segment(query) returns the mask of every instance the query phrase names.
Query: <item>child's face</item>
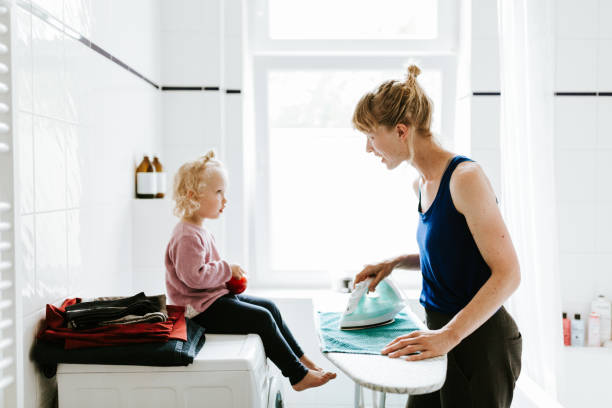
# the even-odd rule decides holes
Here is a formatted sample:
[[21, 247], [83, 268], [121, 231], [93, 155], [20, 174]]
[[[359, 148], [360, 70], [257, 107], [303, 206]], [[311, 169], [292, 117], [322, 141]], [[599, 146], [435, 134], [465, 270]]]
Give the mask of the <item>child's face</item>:
[[227, 201], [225, 197], [225, 194], [227, 186], [227, 178], [224, 171], [220, 169], [214, 168], [208, 170], [205, 175], [205, 179], [206, 187], [199, 193], [198, 198], [200, 205], [198, 212], [198, 216], [201, 218], [215, 219], [219, 217], [223, 210]]

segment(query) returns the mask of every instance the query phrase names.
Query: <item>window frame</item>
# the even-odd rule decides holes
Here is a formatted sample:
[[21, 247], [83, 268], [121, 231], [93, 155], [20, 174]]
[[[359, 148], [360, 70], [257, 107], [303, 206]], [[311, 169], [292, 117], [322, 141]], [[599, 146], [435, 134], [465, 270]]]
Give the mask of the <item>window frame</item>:
[[[255, 103], [255, 147], [257, 154], [257, 171], [253, 178], [256, 188], [252, 225], [255, 239], [250, 243], [250, 266], [255, 268], [256, 282], [267, 287], [285, 287], [299, 285], [300, 287], [319, 288], [330, 286], [330, 272], [310, 271], [289, 273], [271, 270], [270, 253], [271, 249], [269, 201], [270, 197], [269, 172], [270, 152], [268, 104], [268, 72], [275, 70], [299, 70], [350, 69], [357, 66], [361, 69], [396, 69], [409, 63], [406, 57], [388, 57], [358, 56], [344, 57], [322, 56], [260, 56], [254, 56], [253, 71]], [[442, 80], [441, 133], [448, 136], [453, 128], [454, 114], [455, 86], [445, 86], [445, 84], [455, 84], [455, 57], [451, 55], [419, 57], [417, 62], [423, 70], [435, 69], [440, 71]], [[399, 278], [405, 286], [415, 287], [420, 284], [420, 278]], [[371, 262], [378, 262], [374, 258]], [[392, 256], [400, 254], [388, 254]]]
[[[251, 123], [255, 126], [251, 141], [245, 145], [245, 156], [256, 162], [251, 167], [254, 174], [247, 175], [251, 199], [248, 200], [247, 219], [249, 230], [247, 248], [251, 282], [256, 286], [271, 288], [301, 288], [315, 289], [328, 288], [333, 284], [331, 271], [323, 272], [308, 271], [291, 273], [271, 270], [270, 202], [269, 167], [270, 151], [268, 105], [268, 72], [272, 70], [287, 70], [362, 69], [397, 69], [416, 62], [423, 70], [434, 69], [440, 71], [442, 80], [441, 133], [449, 147], [453, 148], [454, 138], [448, 139], [448, 135], [453, 135], [455, 113], [457, 56], [459, 11], [457, 2], [453, 0], [438, 0], [438, 39], [366, 40], [287, 40], [269, 39], [267, 32], [267, 0], [254, 0], [247, 9], [249, 38], [248, 48], [250, 65], [247, 70], [253, 95]], [[393, 276], [401, 286], [412, 289], [420, 289], [421, 277], [416, 273], [404, 273]], [[380, 261], [372, 258], [371, 262]]]

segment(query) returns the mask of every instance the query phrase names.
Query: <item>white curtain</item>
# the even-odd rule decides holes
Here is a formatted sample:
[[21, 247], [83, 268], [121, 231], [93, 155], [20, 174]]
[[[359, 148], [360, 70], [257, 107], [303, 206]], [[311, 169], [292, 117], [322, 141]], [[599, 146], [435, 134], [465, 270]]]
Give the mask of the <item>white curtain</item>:
[[558, 274], [558, 249], [554, 163], [553, 104], [554, 53], [553, 4], [551, 0], [498, 0], [501, 96], [501, 176], [502, 182], [501, 207], [520, 260], [522, 276], [520, 287], [507, 304], [523, 335], [523, 380], [535, 384], [552, 400], [556, 400], [556, 383], [557, 357], [562, 343], [560, 293]]

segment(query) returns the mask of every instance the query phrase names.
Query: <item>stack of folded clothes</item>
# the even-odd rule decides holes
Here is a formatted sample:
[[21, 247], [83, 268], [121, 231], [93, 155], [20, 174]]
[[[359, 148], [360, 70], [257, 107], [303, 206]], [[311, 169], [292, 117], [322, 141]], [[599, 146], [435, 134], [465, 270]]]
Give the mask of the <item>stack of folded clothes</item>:
[[66, 299], [60, 307], [47, 304], [45, 325], [38, 334], [36, 342], [32, 350], [32, 356], [41, 366], [46, 376], [54, 376], [57, 363], [117, 364], [162, 366], [185, 365], [191, 364], [204, 343], [204, 329], [186, 318], [184, 306], [166, 305], [165, 295], [147, 297], [143, 292], [131, 297], [97, 298], [89, 302], [81, 302], [80, 298]]

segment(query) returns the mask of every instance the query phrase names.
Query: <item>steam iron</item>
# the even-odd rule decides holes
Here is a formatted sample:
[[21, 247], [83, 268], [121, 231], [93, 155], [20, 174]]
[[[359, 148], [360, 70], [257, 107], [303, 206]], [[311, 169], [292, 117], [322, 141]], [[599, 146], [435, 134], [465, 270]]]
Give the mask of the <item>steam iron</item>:
[[349, 299], [347, 307], [343, 313], [340, 320], [340, 330], [356, 330], [380, 326], [392, 323], [396, 314], [403, 309], [406, 305], [404, 296], [394, 282], [389, 279], [382, 280], [377, 286], [375, 292], [368, 293], [368, 288], [373, 278], [369, 278], [356, 285]]

